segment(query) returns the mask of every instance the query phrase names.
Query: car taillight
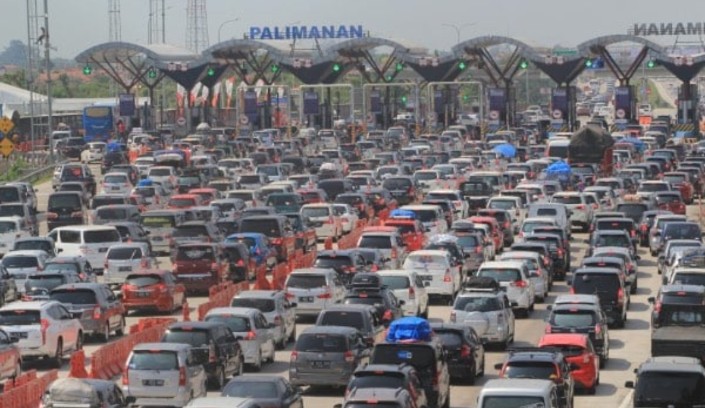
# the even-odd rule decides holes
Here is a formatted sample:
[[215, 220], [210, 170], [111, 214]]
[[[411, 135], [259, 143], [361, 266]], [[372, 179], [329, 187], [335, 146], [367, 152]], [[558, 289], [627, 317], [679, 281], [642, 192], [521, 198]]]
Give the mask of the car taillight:
[[434, 391], [438, 391], [439, 389], [439, 379], [440, 373], [436, 373], [436, 374], [432, 379], [432, 386]]
[[101, 310], [99, 306], [95, 306], [97, 307], [94, 307], [92, 316], [93, 320], [100, 320], [101, 318]]
[[40, 322], [40, 326], [42, 338], [42, 342], [45, 343], [46, 341], [46, 333], [50, 325], [50, 323], [48, 319], [41, 319]]
[[461, 351], [460, 356], [464, 358], [467, 358], [471, 356], [471, 349], [468, 345], [464, 345], [461, 347]]
[[597, 337], [602, 337], [602, 329], [600, 325], [598, 324], [596, 324], [595, 327], [595, 333]]
[[559, 257], [563, 257], [564, 253], [563, 249], [559, 248], [557, 251], [557, 253]]
[[506, 229], [510, 228], [510, 223], [507, 221], [505, 221], [504, 226], [504, 228], [508, 228]]
[[273, 320], [274, 325], [280, 326], [281, 324], [282, 326], [282, 321], [281, 316], [275, 316]]
[[636, 235], [636, 231], [632, 229], [630, 232], [630, 235], [633, 239]]
[[209, 346], [209, 362], [212, 363], [216, 362], [217, 360], [215, 346], [212, 342]]
[[352, 352], [353, 351], [346, 351], [344, 354], [345, 361], [348, 363], [353, 363], [354, 361], [354, 356]]
[[296, 361], [298, 357], [298, 352], [296, 351], [292, 351], [290, 355], [290, 362], [296, 362]]
[[255, 340], [256, 338], [257, 337], [255, 332], [253, 331], [249, 331], [246, 335], [244, 339], [245, 340]]
[[575, 294], [575, 289], [572, 287], [569, 288], [569, 293], [571, 294]]
[[281, 245], [282, 243], [282, 239], [280, 236], [279, 238], [275, 238], [271, 239], [272, 244], [275, 245]]
[[542, 273], [540, 269], [538, 269], [532, 272], [534, 273], [536, 277], [541, 277], [542, 275]]
[[179, 370], [179, 386], [186, 386], [187, 381], [186, 374], [186, 368], [184, 367], [180, 367]]
[[415, 289], [413, 287], [409, 287], [408, 291], [408, 295], [410, 300], [415, 299]]
[[660, 313], [662, 307], [662, 303], [659, 299], [654, 306], [654, 312], [656, 313]]
[[396, 248], [392, 248], [391, 253], [391, 259], [397, 259], [398, 253], [397, 255], [397, 250]]
[[322, 299], [330, 299], [332, 298], [332, 294], [330, 292], [327, 292], [317, 295], [317, 298]]
[[385, 321], [391, 321], [393, 316], [392, 315], [391, 310], [387, 309], [383, 315], [382, 320]]
[[526, 281], [522, 280], [517, 280], [509, 284], [512, 285], [510, 286], [522, 288], [527, 287], [527, 285]]
[[129, 385], [129, 368], [127, 367], [125, 367], [122, 377], [122, 385]]
[[329, 216], [328, 220], [323, 223], [330, 224], [334, 224], [334, 218], [331, 216]]
[[447, 269], [443, 279], [444, 282], [447, 283], [451, 282], [452, 280], [449, 269]]
[[140, 263], [140, 264], [142, 268], [148, 268], [149, 266], [149, 262], [147, 258], [143, 258]]
[[212, 262], [211, 265], [211, 271], [218, 271], [219, 267], [218, 263], [216, 262]]
[[552, 333], [552, 328], [550, 324], [546, 324], [545, 327], [544, 332], [548, 334]]
[[549, 265], [549, 261], [548, 257], [544, 256], [543, 259], [544, 266], [548, 266]]
[[288, 299], [294, 299], [296, 296], [294, 294], [287, 292], [286, 291], [285, 296]]
[[72, 218], [81, 218], [83, 217], [83, 213], [80, 211], [75, 211], [77, 212], [72, 212], [71, 215]]
[[583, 362], [584, 364], [588, 364], [590, 361], [590, 355], [586, 353], [584, 353], [583, 356]]
[[456, 313], [455, 311], [451, 311], [449, 320], [451, 321], [449, 322], [455, 322], [456, 320]]
[[641, 227], [640, 226], [642, 232], [646, 232], [648, 227], [647, 226], [646, 224], [642, 224]]
[[585, 205], [581, 204], [576, 207], [576, 208], [580, 210], [584, 210], [586, 208]]
[[621, 287], [618, 291], [617, 295], [618, 299], [617, 300], [620, 305], [622, 305], [624, 302], [624, 291]]
[[479, 245], [475, 247], [475, 253], [479, 254], [483, 253], [483, 247], [480, 245]]

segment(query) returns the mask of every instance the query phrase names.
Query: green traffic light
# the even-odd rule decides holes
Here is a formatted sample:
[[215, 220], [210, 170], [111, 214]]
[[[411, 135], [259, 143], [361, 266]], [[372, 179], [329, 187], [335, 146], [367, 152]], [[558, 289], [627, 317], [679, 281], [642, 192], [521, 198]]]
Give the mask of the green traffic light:
[[332, 68], [334, 72], [338, 72], [342, 69], [341, 68], [340, 64], [336, 63], [335, 63]]
[[460, 61], [458, 65], [458, 68], [461, 70], [465, 70], [467, 67], [467, 65], [465, 61]]
[[208, 68], [207, 72], [207, 76], [211, 77], [215, 75], [215, 71], [214, 68]]
[[407, 96], [406, 97], [405, 95], [401, 97], [401, 101], [404, 103], [406, 103], [408, 99]]
[[397, 70], [395, 71], [399, 71], [403, 70], [403, 64], [401, 63], [396, 63], [395, 69]]
[[587, 68], [591, 68], [593, 65], [593, 61], [592, 59], [588, 59], [585, 61], [585, 65]]
[[150, 68], [148, 72], [148, 78], [153, 79], [157, 77], [157, 72], [154, 68]]
[[526, 60], [522, 60], [519, 64], [519, 67], [522, 69], [527, 69], [529, 65], [529, 64]]
[[92, 67], [89, 65], [85, 65], [83, 68], [83, 74], [86, 75], [90, 75], [92, 72]]
[[387, 75], [385, 79], [386, 79], [387, 82], [391, 82], [393, 78], [392, 77], [391, 75]]
[[271, 66], [271, 70], [273, 73], [277, 73], [279, 70], [279, 66], [277, 65], [273, 65]]
[[656, 62], [653, 60], [649, 60], [646, 65], [647, 67], [647, 68], [651, 69], [655, 67], [656, 66]]

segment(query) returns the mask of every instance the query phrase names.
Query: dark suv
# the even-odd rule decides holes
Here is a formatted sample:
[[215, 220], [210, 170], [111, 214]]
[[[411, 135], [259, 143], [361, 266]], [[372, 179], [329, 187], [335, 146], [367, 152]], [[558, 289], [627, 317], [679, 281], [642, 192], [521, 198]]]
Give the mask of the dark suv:
[[55, 228], [70, 225], [80, 225], [85, 224], [86, 216], [86, 208], [79, 192], [55, 192], [50, 194], [48, 200], [46, 218], [49, 232]]
[[625, 388], [634, 388], [633, 407], [688, 407], [703, 406], [705, 402], [705, 370], [699, 360], [691, 357], [670, 356], [650, 357], [635, 370], [636, 381], [625, 381]]
[[596, 352], [600, 357], [600, 368], [604, 366], [609, 357], [609, 334], [607, 320], [599, 305], [568, 303], [549, 305], [550, 314], [547, 320], [546, 333], [582, 333], [587, 335], [590, 339], [595, 348]]
[[166, 343], [182, 343], [191, 345], [194, 354], [203, 354], [207, 362], [204, 366], [210, 383], [216, 390], [221, 390], [226, 382], [226, 378], [230, 376], [241, 375], [243, 371], [244, 361], [239, 341], [225, 324], [209, 322], [181, 322], [170, 325], [160, 341]]
[[269, 239], [271, 244], [276, 248], [277, 254], [277, 260], [282, 263], [295, 254], [296, 237], [287, 217], [282, 215], [266, 215], [264, 216], [253, 216], [242, 219], [240, 226], [240, 233], [246, 233], [251, 232], [265, 234]]
[[677, 310], [693, 308], [705, 305], [705, 287], [698, 285], [692, 285], [675, 284], [671, 285], [665, 285], [661, 287], [657, 296], [648, 298], [649, 303], [654, 304], [651, 319], [652, 328], [656, 329], [664, 323], [668, 324], [671, 320], [667, 314]]
[[507, 356], [505, 362], [496, 364], [495, 367], [499, 372], [499, 378], [527, 378], [551, 380], [556, 384], [558, 397], [560, 398], [559, 407], [564, 408], [569, 408], [574, 406], [573, 402], [574, 392], [574, 381], [570, 373], [572, 369], [571, 365], [567, 363], [563, 354], [559, 352], [553, 352], [542, 349], [534, 349], [529, 348], [511, 350]]
[[365, 389], [369, 388], [376, 389], [380, 388], [403, 389], [407, 391], [414, 399], [418, 408], [429, 406], [426, 394], [421, 384], [420, 375], [412, 365], [406, 364], [370, 364], [363, 367], [358, 367], [353, 374], [347, 387], [346, 396], [355, 389]]
[[473, 385], [477, 377], [483, 377], [485, 370], [485, 350], [482, 342], [473, 328], [465, 325], [449, 323], [432, 323], [431, 327], [436, 335], [438, 335], [447, 354], [450, 375], [452, 379], [459, 380], [467, 384]]
[[601, 307], [607, 317], [609, 323], [620, 328], [624, 327], [627, 317], [627, 310], [629, 302], [629, 291], [627, 290], [622, 271], [614, 268], [593, 267], [577, 269], [573, 274], [570, 291], [574, 294], [583, 294], [598, 295]]

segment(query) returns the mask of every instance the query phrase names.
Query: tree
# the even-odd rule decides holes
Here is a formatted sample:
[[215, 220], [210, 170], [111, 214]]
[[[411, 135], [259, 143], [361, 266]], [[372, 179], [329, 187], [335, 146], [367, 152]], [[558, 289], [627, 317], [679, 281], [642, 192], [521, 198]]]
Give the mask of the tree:
[[0, 64], [5, 65], [15, 65], [25, 67], [27, 62], [27, 47], [22, 41], [14, 39], [16, 40], [11, 40], [9, 44], [1, 54], [0, 52]]

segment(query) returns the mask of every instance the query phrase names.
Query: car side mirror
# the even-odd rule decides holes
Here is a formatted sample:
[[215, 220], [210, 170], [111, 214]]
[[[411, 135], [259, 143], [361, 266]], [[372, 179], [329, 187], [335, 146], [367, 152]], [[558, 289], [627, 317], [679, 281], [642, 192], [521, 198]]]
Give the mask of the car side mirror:
[[128, 396], [124, 398], [127, 404], [131, 405], [136, 403], [136, 397], [132, 396]]
[[494, 366], [495, 369], [497, 370], [501, 370], [503, 366], [503, 363], [496, 363]]
[[59, 253], [63, 252], [63, 248], [60, 248], [56, 249], [56, 252]]
[[655, 303], [655, 297], [648, 297], [647, 299], [648, 303], [653, 304]]
[[625, 384], [625, 388], [629, 388], [632, 389], [636, 386], [635, 385], [633, 381], [626, 381]]
[[552, 310], [552, 305], [547, 305], [546, 309], [550, 311]]

